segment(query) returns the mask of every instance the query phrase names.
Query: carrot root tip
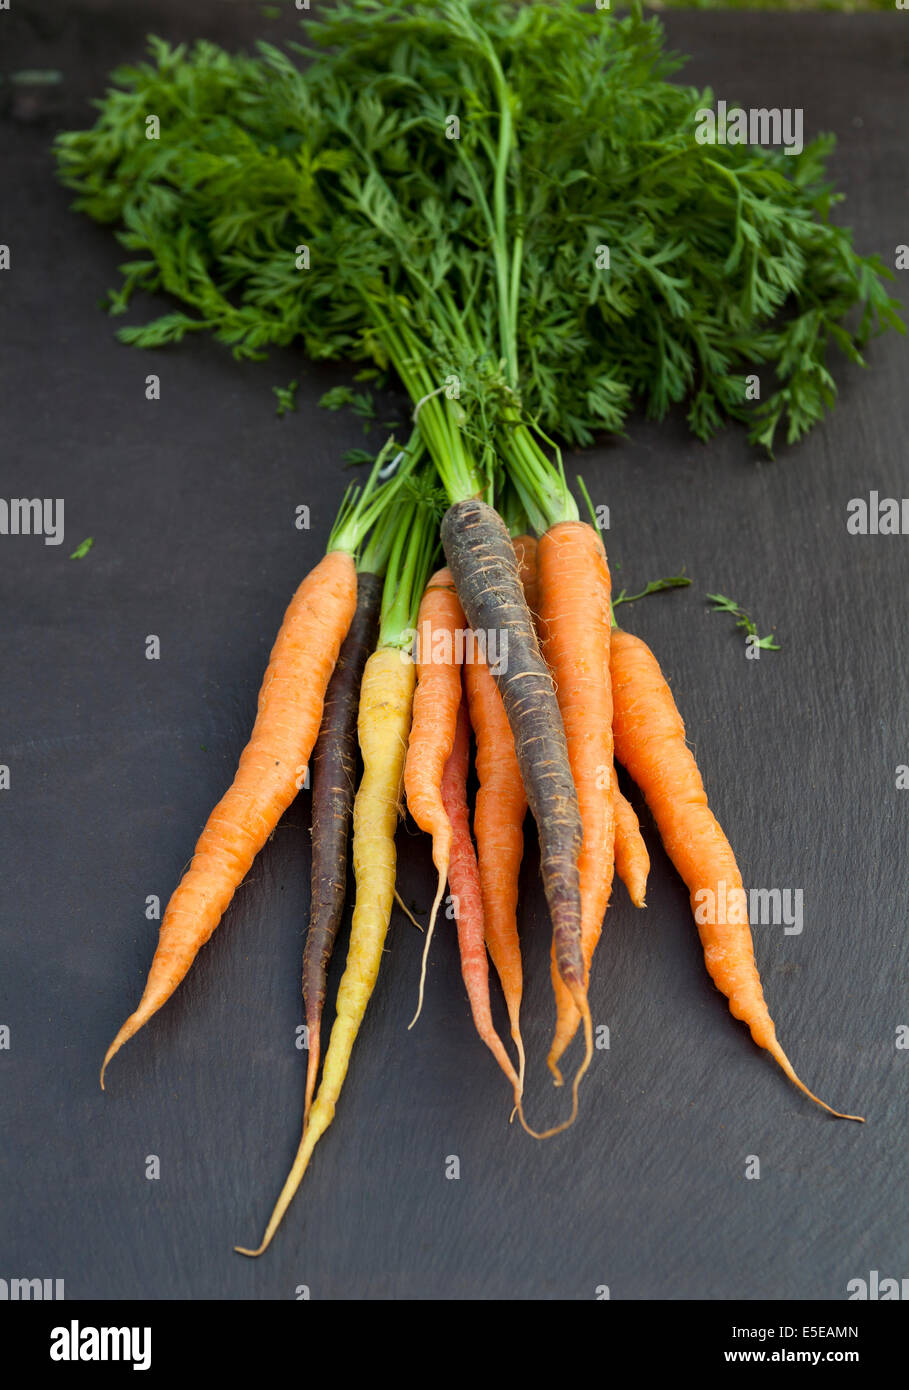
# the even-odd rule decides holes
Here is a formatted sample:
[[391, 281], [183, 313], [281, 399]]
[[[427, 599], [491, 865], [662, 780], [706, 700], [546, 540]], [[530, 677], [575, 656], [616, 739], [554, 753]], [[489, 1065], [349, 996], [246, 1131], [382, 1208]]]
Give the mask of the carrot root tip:
[[395, 899], [398, 905], [411, 922], [422, 934], [424, 929], [420, 923], [403, 901], [396, 888], [395, 891]]
[[423, 951], [416, 1012], [408, 1026], [408, 1031], [413, 1028], [420, 1016], [423, 1005], [429, 951], [434, 932], [435, 923], [447, 880], [447, 861], [444, 868], [439, 870], [439, 878], [437, 892], [433, 903]]
[[778, 1040], [774, 1038], [773, 1044], [766, 1049], [781, 1068], [785, 1074], [801, 1092], [822, 1109], [835, 1118], [849, 1120], [859, 1123], [865, 1123], [865, 1117], [838, 1111], [823, 1101], [807, 1087], [797, 1074]]

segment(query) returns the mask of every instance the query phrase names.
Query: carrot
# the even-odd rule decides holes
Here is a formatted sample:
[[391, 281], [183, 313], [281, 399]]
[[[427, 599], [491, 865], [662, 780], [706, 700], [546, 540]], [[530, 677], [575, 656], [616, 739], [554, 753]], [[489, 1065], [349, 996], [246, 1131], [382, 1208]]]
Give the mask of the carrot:
[[[800, 1080], [780, 1044], [764, 996], [755, 960], [742, 878], [730, 844], [709, 807], [699, 770], [685, 739], [685, 728], [669, 687], [653, 653], [641, 640], [617, 628], [613, 629], [610, 660], [614, 695], [614, 728], [617, 756], [641, 789], [652, 812], [668, 855], [688, 887], [708, 970], [715, 985], [727, 997], [732, 1015], [747, 1025], [756, 1044], [770, 1053], [790, 1080], [815, 1103], [839, 1118], [862, 1120], [860, 1116], [842, 1114], [818, 1099]], [[725, 884], [726, 900], [736, 911], [704, 913], [704, 902], [718, 903], [721, 884]], [[712, 915], [726, 920], [711, 922], [702, 919]]]
[[[415, 412], [449, 504], [440, 524], [443, 549], [467, 621], [476, 633], [498, 633], [508, 644], [508, 653], [494, 674], [504, 702], [529, 803], [539, 830], [542, 875], [563, 979], [582, 1001], [586, 999], [580, 943], [580, 899], [577, 860], [581, 839], [581, 825], [562, 724], [550, 674], [543, 659], [521, 585], [508, 530], [496, 510], [481, 498], [493, 489], [489, 470], [495, 451], [484, 449], [482, 465], [473, 458], [469, 439], [452, 401], [442, 397], [426, 367], [422, 342], [406, 323], [396, 326], [389, 354], [412, 399], [417, 402]], [[508, 446], [523, 445], [530, 436], [515, 409], [513, 429], [509, 418]], [[527, 488], [515, 487], [522, 510], [529, 516], [524, 493], [536, 491], [536, 460], [527, 467]], [[544, 456], [541, 465], [552, 471]]]
[[633, 904], [642, 909], [645, 905], [645, 895], [650, 866], [649, 855], [641, 833], [638, 818], [633, 808], [620, 791], [613, 766], [612, 784], [615, 812], [615, 864], [617, 873], [625, 885]]
[[356, 576], [353, 557], [344, 550], [331, 550], [302, 582], [288, 607], [263, 679], [254, 727], [231, 787], [212, 812], [197, 843], [192, 862], [170, 900], [161, 923], [158, 943], [140, 1003], [122, 1026], [107, 1051], [101, 1070], [102, 1089], [105, 1069], [113, 1056], [168, 1000], [188, 972], [200, 948], [209, 940], [258, 853], [297, 794], [299, 770], [307, 765], [319, 729], [325, 692], [356, 606]]
[[[585, 993], [594, 948], [599, 938], [613, 879], [615, 824], [613, 789], [612, 704], [608, 667], [604, 661], [610, 634], [610, 577], [602, 542], [595, 528], [580, 520], [566, 520], [548, 528], [538, 543], [539, 624], [543, 650], [553, 674], [564, 724], [571, 770], [577, 791], [583, 829], [583, 841], [578, 861], [582, 914], [581, 938]], [[583, 1013], [564, 982], [553, 953], [552, 976], [557, 1006], [556, 1030], [547, 1061], [558, 1085], [562, 1080], [557, 1063], [573, 1037]]]
[[[523, 994], [522, 961], [517, 925], [518, 882], [523, 851], [523, 824], [527, 802], [514, 749], [514, 741], [500, 693], [485, 661], [480, 657], [464, 664], [465, 687], [476, 744], [476, 768], [479, 781], [473, 826], [477, 847], [487, 946], [501, 984], [519, 1061], [519, 1082], [523, 1090], [525, 1056], [520, 1027], [520, 1008]], [[531, 612], [536, 600], [536, 538], [524, 533], [513, 540], [520, 580]]]
[[437, 913], [446, 884], [452, 840], [452, 829], [443, 804], [441, 786], [444, 769], [454, 743], [461, 693], [459, 646], [466, 624], [449, 569], [441, 569], [431, 579], [422, 598], [418, 616], [417, 686], [413, 704], [413, 720], [404, 773], [404, 783], [408, 809], [421, 830], [432, 836], [432, 855], [438, 878], [423, 954], [417, 1008], [410, 1027], [416, 1022], [422, 1007], [427, 961]]
[[327, 690], [321, 727], [313, 758], [312, 797], [313, 810], [310, 921], [303, 955], [303, 991], [309, 1043], [304, 1110], [304, 1125], [314, 1092], [321, 1054], [321, 1019], [325, 999], [327, 971], [343, 912], [346, 894], [349, 829], [355, 791], [357, 706], [364, 667], [377, 639], [383, 582], [377, 573], [357, 572], [357, 607]]
[[525, 1060], [520, 1027], [520, 1009], [523, 989], [521, 953], [517, 927], [518, 880], [523, 850], [523, 822], [527, 803], [510, 728], [501, 695], [485, 661], [479, 660], [463, 665], [471, 721], [476, 741], [476, 767], [479, 783], [474, 812], [474, 822], [487, 946], [501, 984], [519, 1061], [519, 1082], [523, 1084]]
[[384, 483], [382, 515], [357, 558], [357, 607], [326, 693], [322, 722], [313, 758], [311, 898], [310, 922], [303, 958], [303, 991], [309, 1042], [304, 1111], [304, 1126], [312, 1099], [321, 1056], [321, 1022], [327, 983], [327, 971], [342, 916], [346, 894], [348, 841], [355, 791], [357, 716], [360, 686], [366, 661], [375, 646], [379, 628], [384, 572], [399, 529], [399, 513], [388, 502], [417, 487], [414, 471], [423, 454], [423, 444], [415, 430], [405, 448], [386, 466], [385, 461], [397, 446], [392, 438], [378, 456], [375, 468], [382, 478], [391, 473], [393, 480]]
[[520, 1105], [521, 1083], [494, 1027], [491, 1012], [484, 923], [484, 905], [478, 863], [470, 833], [466, 788], [470, 748], [470, 729], [466, 701], [462, 700], [458, 714], [455, 740], [444, 770], [441, 787], [443, 802], [452, 830], [452, 843], [448, 879], [455, 910], [462, 974], [477, 1032], [489, 1048], [513, 1088], [515, 1104]]
[[394, 837], [397, 822], [404, 754], [408, 734], [415, 673], [412, 662], [393, 648], [382, 648], [371, 654], [362, 681], [359, 716], [359, 738], [365, 768], [354, 806], [354, 867], [357, 889], [347, 961], [338, 992], [336, 1011], [320, 1085], [314, 1100], [295, 1160], [270, 1218], [261, 1244], [255, 1250], [235, 1246], [241, 1254], [259, 1255], [267, 1248], [306, 1170], [316, 1143], [331, 1123], [348, 1068], [353, 1046], [377, 978], [394, 899], [396, 860]]
[[[581, 910], [578, 863], [582, 832], [577, 795], [571, 773], [564, 729], [551, 675], [543, 659], [519, 579], [515, 554], [506, 528], [494, 509], [477, 498], [454, 503], [442, 518], [442, 544], [469, 624], [476, 632], [498, 631], [508, 647], [494, 673], [510, 724], [527, 799], [538, 827], [543, 882], [552, 921], [554, 946], [559, 973], [585, 1019], [586, 1038], [592, 1055], [592, 1027], [587, 1003], [581, 940]], [[578, 1071], [573, 1090], [573, 1120], [577, 1104], [577, 1086], [584, 1071]]]
[[291, 1168], [257, 1249], [234, 1247], [240, 1253], [256, 1257], [267, 1248], [303, 1178], [316, 1145], [333, 1120], [357, 1036], [378, 975], [395, 896], [396, 858], [395, 842], [415, 683], [415, 667], [407, 648], [416, 606], [416, 595], [423, 589], [434, 545], [432, 511], [420, 521], [417, 507], [406, 510], [389, 563], [384, 589], [378, 649], [368, 658], [362, 679], [358, 716], [358, 734], [364, 770], [353, 807], [353, 857], [356, 892], [347, 960], [337, 996], [336, 1011], [320, 1083]]
[[537, 555], [538, 543], [535, 537], [525, 533], [512, 538], [517, 561], [519, 576], [529, 609], [533, 614], [537, 614], [539, 601], [537, 567]]
[[257, 715], [250, 739], [242, 753], [232, 785], [213, 810], [196, 845], [193, 859], [167, 905], [143, 995], [136, 1010], [127, 1018], [108, 1049], [101, 1068], [101, 1088], [107, 1064], [125, 1042], [137, 1032], [172, 995], [189, 970], [199, 950], [212, 935], [257, 854], [296, 795], [320, 727], [326, 690], [356, 608], [357, 587], [354, 554], [397, 490], [397, 482], [383, 483], [380, 477], [391, 441], [377, 458], [363, 488], [348, 488], [328, 540], [326, 555], [299, 586], [285, 614], [259, 691]]

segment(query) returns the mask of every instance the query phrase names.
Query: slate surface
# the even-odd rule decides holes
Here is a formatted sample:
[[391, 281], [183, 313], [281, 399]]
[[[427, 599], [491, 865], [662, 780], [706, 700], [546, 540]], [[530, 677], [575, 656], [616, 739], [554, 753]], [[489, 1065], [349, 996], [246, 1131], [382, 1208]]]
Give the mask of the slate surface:
[[[230, 44], [293, 33], [294, 8], [274, 22], [252, 3], [25, 3], [0, 16], [3, 70], [60, 68], [65, 81], [36, 94], [2, 85], [3, 231], [13, 262], [2, 278], [0, 495], [65, 497], [66, 543], [53, 548], [32, 537], [0, 538], [2, 653], [3, 872], [0, 1018], [11, 1030], [2, 1068], [1, 1275], [63, 1278], [69, 1297], [288, 1299], [305, 1283], [313, 1298], [592, 1299], [605, 1283], [615, 1299], [844, 1298], [850, 1277], [909, 1274], [904, 1192], [909, 1054], [895, 1049], [896, 1026], [909, 1023], [905, 850], [909, 793], [895, 790], [895, 767], [909, 759], [908, 537], [848, 537], [844, 506], [853, 495], [906, 493], [907, 345], [893, 336], [870, 348], [871, 371], [845, 370], [836, 418], [776, 464], [756, 462], [736, 431], [702, 448], [677, 419], [583, 456], [592, 496], [612, 507], [610, 551], [619, 587], [688, 567], [694, 587], [638, 605], [628, 623], [654, 646], [672, 680], [713, 801], [752, 884], [804, 889], [804, 932], [756, 928], [756, 951], [781, 1035], [799, 1069], [825, 1098], [869, 1115], [866, 1127], [831, 1122], [800, 1098], [729, 1014], [706, 976], [683, 888], [645, 822], [654, 865], [645, 915], [618, 888], [598, 956], [593, 1014], [611, 1027], [611, 1050], [597, 1054], [574, 1131], [541, 1147], [507, 1124], [506, 1088], [470, 1023], [451, 930], [438, 932], [422, 1021], [408, 1034], [422, 940], [399, 913], [338, 1113], [275, 1246], [257, 1263], [233, 1255], [231, 1245], [257, 1239], [297, 1143], [304, 1054], [295, 1049], [300, 954], [308, 900], [307, 797], [293, 806], [177, 997], [115, 1061], [103, 1096], [96, 1075], [105, 1044], [138, 997], [157, 934], [145, 897], [167, 898], [247, 736], [269, 646], [293, 587], [319, 556], [340, 491], [339, 454], [362, 439], [358, 422], [319, 411], [316, 400], [346, 369], [306, 370], [296, 415], [276, 419], [271, 389], [304, 369], [293, 351], [247, 366], [202, 340], [151, 358], [119, 346], [97, 304], [123, 256], [108, 233], [70, 214], [47, 150], [53, 130], [83, 123], [111, 65], [138, 56], [148, 29], [177, 39], [201, 33]], [[666, 20], [673, 45], [694, 55], [687, 76], [747, 105], [803, 107], [807, 130], [833, 129], [841, 141], [832, 165], [859, 248], [885, 253], [909, 239], [905, 145], [909, 36], [906, 16], [674, 14]], [[542, 1076], [551, 1017], [546, 916], [532, 853], [522, 882], [531, 1116], [555, 1121], [564, 1104]], [[708, 612], [704, 591], [731, 593], [778, 633], [784, 649], [748, 663], [729, 619]], [[406, 829], [401, 835], [401, 892], [416, 905], [431, 900], [428, 847]], [[147, 372], [161, 374], [161, 401], [144, 400]], [[294, 508], [312, 506], [312, 530], [294, 530]], [[81, 563], [66, 557], [89, 534], [95, 547]], [[160, 636], [161, 660], [145, 660], [147, 635]], [[760, 1181], [744, 1178], [747, 1155], [760, 1156]], [[445, 1179], [447, 1156], [459, 1156], [460, 1180]], [[146, 1178], [147, 1155], [160, 1157], [160, 1180]]]

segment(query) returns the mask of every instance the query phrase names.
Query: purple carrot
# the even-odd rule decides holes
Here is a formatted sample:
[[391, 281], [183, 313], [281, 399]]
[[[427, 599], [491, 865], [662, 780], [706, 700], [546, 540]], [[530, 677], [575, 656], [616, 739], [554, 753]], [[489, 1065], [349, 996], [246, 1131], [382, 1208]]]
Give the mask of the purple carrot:
[[321, 1021], [326, 992], [327, 971], [343, 912], [346, 895], [348, 843], [354, 797], [357, 751], [357, 715], [361, 682], [366, 661], [377, 643], [383, 580], [375, 574], [358, 572], [356, 610], [326, 693], [322, 721], [313, 759], [311, 900], [310, 921], [303, 957], [303, 992], [309, 1044], [304, 1113], [305, 1128], [319, 1068]]
[[542, 655], [521, 584], [513, 545], [506, 527], [494, 509], [480, 500], [474, 499], [453, 504], [443, 518], [441, 531], [444, 550], [467, 621], [476, 632], [498, 631], [502, 659], [489, 666], [499, 686], [513, 735], [516, 753], [529, 804], [538, 826], [543, 883], [552, 920], [557, 965], [562, 979], [573, 994], [584, 988], [585, 976], [581, 945], [581, 905], [577, 862], [582, 840], [582, 825], [561, 716], [550, 672]]

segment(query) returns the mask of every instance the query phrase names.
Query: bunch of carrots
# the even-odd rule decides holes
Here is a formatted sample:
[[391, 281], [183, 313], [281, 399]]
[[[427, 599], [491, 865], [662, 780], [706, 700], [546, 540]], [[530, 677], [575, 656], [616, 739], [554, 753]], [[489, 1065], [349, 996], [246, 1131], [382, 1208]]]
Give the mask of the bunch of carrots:
[[[442, 516], [438, 480], [417, 428], [403, 450], [388, 442], [363, 487], [346, 493], [324, 557], [292, 596], [263, 680], [255, 724], [232, 785], [209, 817], [189, 867], [168, 903], [144, 993], [106, 1052], [101, 1076], [114, 1054], [170, 997], [217, 926], [252, 862], [298, 791], [301, 770], [312, 764], [313, 833], [311, 917], [304, 950], [303, 983], [309, 1046], [301, 1144], [258, 1248], [238, 1251], [257, 1256], [268, 1246], [307, 1169], [314, 1147], [331, 1122], [380, 965], [396, 892], [396, 832], [404, 796], [413, 821], [429, 836], [438, 885], [429, 915], [417, 1014], [435, 921], [447, 886], [454, 906], [462, 973], [474, 1024], [508, 1080], [515, 1112], [529, 1134], [544, 1139], [570, 1126], [578, 1112], [578, 1087], [592, 1056], [590, 969], [617, 871], [636, 906], [643, 907], [650, 862], [636, 814], [618, 787], [614, 758], [624, 766], [646, 798], [666, 850], [697, 905], [706, 889], [728, 905], [720, 920], [698, 925], [708, 972], [732, 1011], [801, 1091], [840, 1119], [800, 1081], [776, 1035], [756, 967], [742, 878], [731, 847], [712, 812], [669, 685], [649, 647], [616, 625], [606, 553], [597, 527], [581, 519], [560, 465], [538, 451], [526, 468], [514, 463], [501, 504], [512, 525], [482, 496], [459, 497]], [[552, 920], [552, 977], [557, 1017], [547, 1065], [561, 1086], [560, 1060], [580, 1027], [585, 1041], [566, 1120], [541, 1134], [529, 1125], [523, 1106], [525, 1059], [520, 1018], [523, 983], [517, 904], [526, 808], [537, 823], [543, 884]], [[338, 989], [336, 1015], [323, 1061], [321, 1041], [327, 970], [344, 908], [351, 823], [356, 892], [346, 966]], [[507, 1006], [514, 1058], [493, 1024], [488, 959], [492, 961]], [[472, 732], [479, 787], [471, 821], [467, 792]], [[529, 531], [526, 511], [551, 523]], [[363, 770], [356, 786], [358, 741]]]
[[[649, 647], [616, 624], [607, 556], [593, 515], [584, 521], [547, 428], [577, 442], [619, 425], [638, 394], [658, 414], [692, 390], [702, 435], [719, 410], [740, 418], [737, 368], [780, 361], [797, 437], [829, 398], [830, 372], [795, 351], [804, 339], [859, 349], [838, 321], [856, 301], [864, 305], [862, 334], [894, 318], [875, 260], [858, 258], [827, 220], [827, 190], [805, 198], [817, 170], [790, 179], [786, 160], [689, 141], [684, 121], [701, 100], [669, 83], [658, 30], [636, 4], [623, 20], [586, 11], [581, 0], [527, 7], [508, 0], [343, 0], [309, 28], [319, 52], [302, 68], [267, 44], [252, 59], [152, 42], [152, 63], [116, 72], [94, 128], [57, 138], [61, 174], [88, 215], [115, 225], [132, 258], [111, 307], [122, 312], [134, 290], [165, 291], [183, 307], [121, 337], [151, 349], [205, 330], [243, 356], [300, 340], [312, 358], [368, 360], [365, 378], [397, 381], [409, 398], [413, 431], [402, 448], [389, 441], [361, 486], [345, 495], [324, 556], [293, 595], [264, 676], [254, 728], [231, 786], [213, 811], [167, 909], [143, 997], [111, 1043], [103, 1067], [174, 993], [312, 766], [313, 830], [311, 913], [302, 969], [309, 1050], [300, 1147], [257, 1250], [268, 1246], [333, 1115], [378, 972], [396, 893], [395, 832], [403, 806], [430, 840], [436, 876], [416, 1005], [446, 887], [456, 916], [463, 979], [476, 1029], [508, 1080], [513, 1108], [528, 1133], [547, 1138], [573, 1123], [593, 1044], [589, 989], [594, 956], [617, 871], [636, 906], [643, 907], [650, 861], [635, 813], [617, 786], [616, 759], [638, 786], [696, 909], [706, 893], [728, 905], [722, 921], [697, 922], [709, 975], [754, 1039], [812, 1101], [777, 1038], [756, 968], [742, 876], [708, 801], [669, 685]], [[551, 920], [555, 1023], [547, 1062], [557, 1085], [566, 1051], [579, 1031], [584, 1043], [562, 1124], [537, 1132], [525, 1114], [518, 881], [527, 808], [536, 822], [542, 880]], [[327, 969], [343, 914], [350, 827], [356, 888], [348, 956], [324, 1057], [321, 1043]], [[789, 288], [810, 333], [781, 338], [770, 331]], [[506, 1004], [511, 1045], [496, 1032], [491, 1004], [490, 959]], [[592, 252], [616, 241], [616, 275], [601, 273]], [[471, 818], [467, 792], [472, 736], [479, 789]], [[144, 138], [147, 110], [161, 113], [161, 141]], [[461, 111], [460, 138], [447, 138], [449, 101]]]

